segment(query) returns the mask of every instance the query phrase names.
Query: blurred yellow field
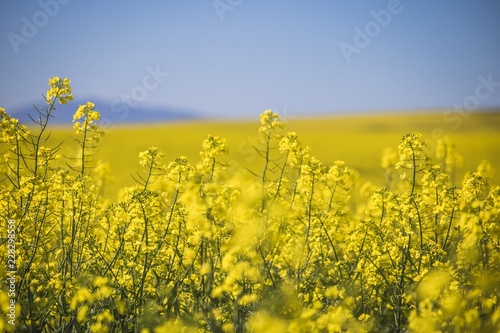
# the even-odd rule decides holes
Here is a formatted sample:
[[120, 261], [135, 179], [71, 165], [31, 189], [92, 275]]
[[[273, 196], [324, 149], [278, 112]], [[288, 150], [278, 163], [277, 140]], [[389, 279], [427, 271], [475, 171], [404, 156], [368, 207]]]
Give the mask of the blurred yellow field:
[[[343, 160], [349, 166], [360, 172], [361, 179], [370, 181], [377, 185], [384, 186], [384, 176], [380, 164], [382, 153], [386, 147], [396, 148], [404, 134], [411, 132], [422, 132], [430, 153], [434, 148], [436, 140], [443, 135], [449, 136], [465, 159], [463, 165], [457, 176], [460, 180], [466, 171], [472, 171], [483, 160], [488, 160], [496, 169], [500, 171], [500, 157], [498, 153], [500, 146], [500, 113], [475, 113], [466, 118], [452, 120], [445, 117], [443, 111], [433, 113], [330, 116], [285, 119], [285, 132], [296, 132], [301, 142], [312, 149], [311, 154], [328, 166], [337, 160]], [[229, 152], [224, 161], [259, 172], [263, 162], [253, 147], [259, 143], [258, 131], [259, 121], [257, 117], [243, 121], [203, 121], [181, 122], [144, 125], [113, 126], [107, 129], [95, 159], [109, 162], [115, 179], [113, 183], [106, 185], [106, 193], [114, 195], [120, 188], [134, 184], [130, 170], [140, 171], [138, 154], [151, 146], [156, 146], [166, 154], [165, 163], [181, 156], [186, 156], [192, 164], [198, 161], [202, 142], [209, 134], [218, 135], [227, 139], [229, 147]], [[52, 141], [57, 142], [63, 141], [62, 154], [71, 155], [76, 144], [70, 138], [73, 129], [53, 128]], [[497, 184], [499, 179], [498, 173], [493, 181]]]

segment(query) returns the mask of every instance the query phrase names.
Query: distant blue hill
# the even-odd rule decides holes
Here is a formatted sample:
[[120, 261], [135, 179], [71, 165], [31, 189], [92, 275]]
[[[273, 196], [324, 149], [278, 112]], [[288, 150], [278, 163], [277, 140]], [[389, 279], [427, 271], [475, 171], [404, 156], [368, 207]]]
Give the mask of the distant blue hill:
[[[79, 105], [84, 104], [88, 101], [95, 103], [95, 109], [101, 113], [101, 123], [105, 122], [114, 124], [147, 123], [153, 123], [186, 120], [203, 118], [198, 113], [191, 110], [187, 110], [165, 107], [159, 107], [143, 106], [138, 103], [137, 107], [132, 107], [123, 102], [112, 102], [94, 98], [84, 99], [71, 101], [66, 104], [56, 104], [57, 109], [51, 113], [55, 117], [50, 120], [50, 124], [71, 124], [73, 116]], [[26, 107], [22, 107], [15, 110], [7, 110], [12, 116], [19, 119], [22, 124], [30, 125], [32, 122], [28, 114], [37, 119], [37, 113], [33, 105], [27, 105]]]

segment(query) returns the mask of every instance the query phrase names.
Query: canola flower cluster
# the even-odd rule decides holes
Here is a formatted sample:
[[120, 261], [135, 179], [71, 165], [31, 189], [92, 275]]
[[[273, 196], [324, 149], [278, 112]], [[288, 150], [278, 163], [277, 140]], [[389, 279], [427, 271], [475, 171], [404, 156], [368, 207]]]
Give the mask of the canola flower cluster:
[[[498, 304], [500, 273], [500, 187], [488, 185], [493, 171], [486, 161], [458, 182], [454, 174], [462, 159], [448, 138], [441, 138], [434, 156], [429, 156], [421, 134], [406, 134], [396, 149], [386, 151], [381, 161], [388, 181], [383, 189], [360, 183], [359, 175], [340, 160], [328, 166], [313, 157], [294, 132], [284, 133], [284, 123], [270, 109], [261, 114], [260, 145], [255, 147], [262, 159], [262, 170], [232, 170], [222, 156], [229, 153], [226, 139], [210, 135], [202, 144], [199, 161], [190, 162], [182, 156], [164, 163], [165, 154], [153, 146], [138, 155], [144, 172], [136, 177], [137, 185], [122, 189], [117, 203], [102, 197], [99, 190], [111, 176], [109, 165], [93, 162], [102, 131], [98, 126], [99, 114], [92, 102], [78, 107], [74, 117], [78, 156], [62, 163], [57, 147], [45, 147], [47, 124], [58, 100], [62, 104], [72, 99], [69, 79], [52, 78], [46, 97], [47, 107], [38, 107], [38, 131], [33, 133], [0, 108], [1, 143], [0, 222], [6, 231], [8, 219], [16, 220], [17, 277], [16, 326], [7, 323], [6, 267], [0, 265], [0, 331], [25, 332], [318, 332], [500, 332], [500, 308]], [[7, 238], [3, 234], [0, 249], [1, 262], [7, 262]]]

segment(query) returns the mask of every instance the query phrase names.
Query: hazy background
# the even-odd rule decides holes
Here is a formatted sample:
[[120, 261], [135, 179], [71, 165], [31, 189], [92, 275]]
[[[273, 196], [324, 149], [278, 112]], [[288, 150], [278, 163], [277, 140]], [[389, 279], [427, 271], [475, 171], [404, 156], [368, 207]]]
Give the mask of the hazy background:
[[[0, 105], [13, 113], [25, 112], [32, 103], [42, 103], [41, 94], [46, 92], [48, 77], [70, 77], [76, 101], [68, 107], [73, 111], [79, 102], [90, 100], [113, 121], [122, 122], [192, 117], [215, 118], [254, 118], [265, 109], [271, 108], [283, 114], [302, 115], [363, 111], [467, 108], [467, 112], [480, 108], [500, 108], [500, 4], [499, 0], [393, 1], [296, 1], [292, 0], [150, 1], [60, 1], [52, 0], [30, 1], [4, 0], [0, 4], [0, 74], [1, 78]], [[71, 111], [60, 119], [69, 119]], [[491, 82], [486, 88], [484, 80]]]

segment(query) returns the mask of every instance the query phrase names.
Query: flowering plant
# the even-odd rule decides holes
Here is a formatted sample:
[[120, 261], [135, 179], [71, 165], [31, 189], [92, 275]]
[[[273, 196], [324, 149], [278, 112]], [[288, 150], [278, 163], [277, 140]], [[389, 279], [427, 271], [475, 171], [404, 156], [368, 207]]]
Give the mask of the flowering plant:
[[[138, 155], [142, 172], [135, 177], [137, 184], [123, 189], [116, 203], [102, 197], [100, 187], [111, 177], [109, 165], [93, 162], [103, 131], [98, 127], [99, 113], [91, 101], [78, 107], [73, 118], [78, 157], [63, 166], [57, 147], [45, 147], [47, 124], [57, 101], [64, 104], [73, 99], [68, 79], [51, 78], [46, 96], [47, 108], [38, 107], [37, 131], [32, 132], [0, 107], [2, 162], [0, 166], [0, 222], [6, 231], [8, 221], [16, 220], [16, 260], [15, 296], [10, 295], [6, 284], [7, 270], [1, 266], [0, 331], [63, 332], [374, 332], [500, 331], [500, 308], [498, 304], [500, 273], [500, 187], [488, 185], [492, 168], [486, 161], [457, 184], [454, 174], [462, 159], [447, 137], [439, 141], [435, 156], [429, 154], [422, 136], [416, 132], [405, 135], [396, 150], [387, 150], [382, 161], [388, 183], [382, 188], [360, 183], [358, 174], [341, 161], [325, 166], [300, 141], [296, 132], [283, 133], [284, 125], [277, 114], [268, 109], [261, 115], [260, 144], [255, 147], [262, 160], [262, 170], [230, 169], [220, 156], [229, 153], [226, 139], [211, 135], [202, 143], [199, 161], [191, 162], [183, 156], [164, 163], [165, 155], [153, 146]], [[1, 237], [0, 258], [7, 263], [7, 238]], [[6, 306], [14, 300], [13, 312]]]

